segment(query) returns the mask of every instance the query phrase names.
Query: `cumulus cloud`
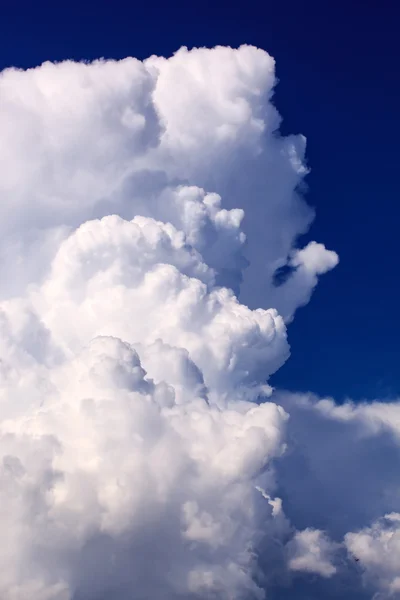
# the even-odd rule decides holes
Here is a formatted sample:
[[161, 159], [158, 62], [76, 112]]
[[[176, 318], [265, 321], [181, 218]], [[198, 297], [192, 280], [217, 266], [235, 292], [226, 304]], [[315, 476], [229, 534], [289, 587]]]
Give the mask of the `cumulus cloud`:
[[[399, 522], [400, 488], [398, 474], [400, 463], [400, 449], [399, 426], [400, 406], [398, 402], [346, 403], [339, 405], [329, 398], [320, 399], [309, 394], [292, 394], [277, 391], [272, 398], [290, 414], [287, 430], [287, 451], [276, 464], [277, 492], [282, 499], [286, 515], [299, 530], [288, 545], [290, 559], [302, 570], [315, 566], [315, 573], [326, 562], [328, 576], [329, 563], [333, 569], [328, 584], [320, 589], [320, 593], [334, 597], [371, 598], [374, 594], [381, 598], [397, 597], [400, 558], [399, 549]], [[306, 596], [312, 597], [308, 582], [303, 579], [301, 588]], [[307, 546], [310, 535], [312, 550]], [[321, 530], [323, 545], [319, 543]], [[301, 538], [307, 530], [306, 540]]]
[[[4, 276], [12, 274], [1, 295], [20, 293], [30, 283], [41, 279], [62, 238], [87, 220], [115, 214], [129, 220], [138, 214], [171, 223], [202, 248], [209, 266], [218, 267], [220, 283], [238, 290], [244, 266], [251, 261], [244, 274], [243, 299], [250, 306], [276, 308], [280, 313], [280, 302], [284, 302], [286, 311], [293, 312], [309, 293], [299, 289], [300, 299], [291, 289], [292, 302], [288, 309], [284, 285], [277, 291], [271, 284], [273, 273], [293, 252], [293, 245], [298, 235], [306, 231], [313, 218], [313, 212], [295, 190], [307, 171], [304, 162], [305, 140], [302, 136], [283, 138], [276, 134], [281, 119], [271, 101], [274, 82], [274, 60], [264, 51], [244, 45], [238, 51], [227, 48], [180, 50], [171, 58], [152, 57], [143, 62], [130, 58], [120, 61], [99, 61], [89, 64], [65, 62], [56, 65], [49, 63], [27, 71], [8, 69], [0, 76], [2, 138], [0, 144], [1, 171], [0, 194], [8, 200], [1, 205], [1, 262]], [[312, 251], [294, 256], [296, 267], [307, 263], [310, 290], [315, 284], [315, 276], [332, 266], [333, 257], [320, 246], [313, 246]]]
[[330, 577], [336, 573], [336, 568], [333, 563], [333, 555], [335, 550], [335, 546], [326, 536], [322, 531], [309, 528], [296, 533], [288, 545], [289, 559], [289, 568], [295, 571], [301, 571], [318, 574], [324, 577]]
[[35, 591], [35, 598], [102, 597], [108, 595], [131, 598], [133, 590], [138, 590], [137, 597], [170, 598], [209, 593], [228, 598], [230, 594], [261, 596], [251, 578], [253, 561], [252, 550], [259, 519], [274, 520], [269, 503], [256, 506], [254, 498], [257, 493], [250, 481], [281, 449], [281, 436], [285, 419], [284, 411], [272, 403], [222, 411], [210, 406], [200, 375], [186, 353], [159, 343], [146, 349], [156, 363], [173, 362], [182, 393], [176, 397], [174, 387], [164, 381], [157, 383], [146, 375], [136, 351], [128, 344], [112, 337], [98, 337], [74, 359], [52, 370], [41, 406], [22, 419], [10, 418], [1, 423], [2, 452], [2, 510], [6, 520], [2, 553], [5, 570], [0, 582], [3, 597], [28, 597], [28, 591], [40, 583], [44, 592]]
[[[195, 598], [260, 599], [287, 585], [300, 573], [334, 581], [349, 566], [351, 553], [359, 553], [359, 564], [374, 577], [378, 564], [359, 549], [367, 535], [383, 543], [380, 518], [396, 511], [397, 488], [381, 469], [376, 479], [345, 489], [356, 469], [371, 457], [382, 460], [370, 439], [381, 438], [393, 421], [389, 408], [355, 407], [273, 393], [267, 380], [289, 357], [286, 324], [310, 298], [319, 276], [336, 266], [339, 257], [315, 241], [300, 249], [295, 243], [315, 217], [297, 190], [306, 172], [304, 138], [279, 136], [280, 117], [271, 101], [274, 84], [274, 61], [265, 51], [247, 47], [180, 50], [171, 58], [50, 64], [26, 71], [10, 69], [0, 74], [0, 399], [0, 499], [3, 542], [0, 551], [0, 596], [6, 600], [100, 600], [108, 597], [171, 600]], [[379, 573], [382, 589], [395, 590], [397, 575], [391, 569]], [[330, 501], [309, 502], [316, 485], [320, 485]], [[393, 427], [387, 452], [399, 451]], [[382, 485], [387, 486], [386, 502], [375, 503]], [[290, 275], [277, 285], [276, 272], [286, 268]], [[368, 498], [361, 509], [356, 505], [363, 490]], [[357, 449], [346, 463], [346, 449]], [[336, 463], [338, 446], [344, 462]]]
[[349, 550], [365, 570], [365, 577], [367, 582], [380, 588], [389, 595], [396, 595], [400, 593], [400, 577], [399, 573], [400, 549], [400, 513], [391, 513], [384, 516], [370, 526], [356, 532], [348, 533], [345, 537], [345, 541]]

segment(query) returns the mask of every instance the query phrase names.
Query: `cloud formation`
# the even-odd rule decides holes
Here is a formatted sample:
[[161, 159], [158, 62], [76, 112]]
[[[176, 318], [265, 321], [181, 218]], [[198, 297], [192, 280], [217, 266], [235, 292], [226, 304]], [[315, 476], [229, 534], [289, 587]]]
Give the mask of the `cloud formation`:
[[[272, 103], [275, 61], [264, 51], [245, 45], [237, 50], [226, 48], [179, 50], [173, 57], [43, 65], [27, 71], [9, 69], [0, 74], [0, 399], [0, 499], [3, 542], [0, 551], [0, 598], [7, 600], [102, 600], [108, 598], [148, 600], [278, 598], [300, 580], [305, 586], [336, 581], [389, 594], [397, 592], [398, 492], [394, 479], [381, 469], [354, 486], [351, 477], [387, 452], [393, 466], [398, 458], [397, 405], [338, 406], [332, 401], [272, 392], [267, 380], [290, 356], [286, 327], [299, 307], [308, 302], [319, 277], [337, 264], [338, 256], [315, 241], [300, 249], [295, 243], [315, 217], [297, 190], [305, 174], [305, 138], [279, 136], [280, 117]], [[277, 285], [276, 273], [282, 268], [291, 274]]]
[[288, 550], [290, 555], [289, 564], [289, 568], [295, 571], [300, 571], [319, 574], [324, 577], [330, 577], [336, 573], [336, 569], [332, 561], [331, 555], [334, 554], [335, 546], [320, 530], [315, 530], [308, 528], [296, 533], [288, 545]]
[[[288, 546], [290, 560], [299, 559], [295, 564], [298, 571], [323, 573], [325, 565], [330, 584], [320, 587], [320, 593], [335, 597], [364, 598], [397, 598], [400, 557], [399, 550], [399, 516], [400, 490], [398, 472], [400, 465], [400, 445], [399, 428], [400, 406], [398, 402], [380, 402], [338, 405], [331, 399], [320, 399], [309, 394], [291, 394], [281, 391], [274, 394], [273, 398], [290, 416], [287, 425], [287, 450], [276, 464], [277, 492], [282, 498], [285, 513], [301, 532], [296, 534]], [[306, 596], [313, 597], [310, 582], [303, 579], [300, 588]], [[329, 565], [335, 568], [329, 576]], [[306, 530], [310, 532], [303, 541]]]

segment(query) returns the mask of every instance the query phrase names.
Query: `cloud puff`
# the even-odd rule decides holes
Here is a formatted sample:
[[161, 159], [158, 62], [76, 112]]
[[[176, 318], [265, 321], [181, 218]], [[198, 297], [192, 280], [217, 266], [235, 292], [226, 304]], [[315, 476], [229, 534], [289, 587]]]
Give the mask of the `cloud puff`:
[[348, 533], [345, 538], [347, 548], [365, 570], [365, 580], [372, 586], [381, 588], [389, 596], [395, 596], [400, 593], [400, 578], [399, 571], [400, 549], [400, 513], [391, 513], [385, 515], [370, 526], [356, 532]]
[[304, 530], [296, 533], [288, 545], [289, 559], [289, 568], [295, 571], [301, 571], [318, 574], [324, 577], [330, 577], [336, 573], [336, 568], [331, 560], [335, 550], [335, 545], [328, 539], [324, 533], [319, 530], [308, 528]]
[[271, 390], [267, 380], [289, 357], [286, 324], [310, 298], [319, 276], [336, 266], [339, 257], [315, 241], [300, 249], [295, 243], [315, 217], [297, 190], [306, 173], [304, 137], [279, 136], [280, 117], [272, 103], [275, 61], [265, 52], [247, 45], [235, 50], [227, 48], [180, 50], [171, 58], [50, 64], [26, 71], [10, 69], [0, 74], [0, 358], [0, 596], [6, 600], [101, 600], [106, 597], [171, 600], [209, 598], [243, 599], [282, 598], [393, 597], [399, 594], [399, 516], [400, 412], [398, 403], [336, 404], [333, 400]]
[[223, 597], [245, 594], [263, 597], [252, 579], [254, 559], [252, 549], [260, 520], [273, 521], [271, 506], [267, 502], [256, 504], [257, 493], [250, 481], [280, 451], [285, 412], [274, 404], [247, 405], [223, 411], [209, 405], [199, 373], [185, 353], [159, 343], [147, 350], [157, 364], [173, 362], [181, 388], [176, 396], [174, 387], [165, 381], [157, 383], [147, 377], [134, 348], [116, 338], [98, 337], [72, 361], [52, 370], [40, 406], [20, 419], [6, 419], [1, 423], [3, 544], [0, 557], [3, 567], [0, 585], [3, 598], [26, 597], [33, 593], [38, 598], [95, 598], [110, 595], [127, 598], [138, 589], [138, 597], [171, 598], [213, 594]]
[[[274, 81], [274, 60], [263, 51], [245, 45], [239, 49], [181, 50], [171, 58], [50, 64], [26, 71], [8, 69], [0, 75], [0, 213], [0, 318], [1, 476], [0, 497], [2, 533], [0, 596], [6, 600], [96, 600], [108, 596], [126, 598], [263, 598], [263, 577], [274, 572], [273, 559], [261, 574], [259, 550], [290, 536], [290, 527], [277, 497], [273, 463], [284, 452], [287, 414], [277, 403], [252, 403], [271, 394], [267, 379], [289, 357], [285, 321], [309, 297], [318, 275], [335, 265], [335, 257], [319, 245], [299, 252], [294, 246], [297, 235], [307, 229], [314, 215], [294, 190], [306, 171], [303, 165], [304, 139], [278, 137], [279, 115], [270, 102]], [[291, 252], [299, 268], [292, 281], [276, 289], [272, 274]], [[283, 299], [290, 284], [291, 305]], [[243, 302], [254, 290], [251, 308]]]
[[[319, 584], [319, 593], [331, 597], [369, 598], [375, 593], [382, 598], [397, 597], [399, 569], [399, 521], [400, 489], [398, 475], [400, 460], [399, 426], [400, 406], [398, 402], [346, 403], [338, 405], [331, 399], [320, 399], [311, 395], [276, 392], [273, 397], [290, 415], [287, 426], [287, 450], [276, 464], [277, 493], [281, 496], [286, 516], [300, 530], [288, 544], [289, 563], [303, 571], [319, 572], [330, 576], [328, 585]], [[313, 594], [311, 583], [303, 579], [300, 588], [305, 596]]]
[[[266, 52], [245, 45], [237, 50], [227, 48], [180, 50], [171, 58], [152, 57], [142, 62], [136, 60], [48, 63], [27, 71], [9, 69], [0, 74], [0, 332], [0, 499], [3, 542], [0, 551], [0, 596], [6, 600], [100, 600], [105, 597], [132, 598], [264, 598], [264, 587], [285, 567], [285, 544], [295, 531], [286, 518], [278, 495], [275, 464], [284, 453], [288, 413], [276, 403], [264, 401], [272, 393], [267, 379], [289, 356], [285, 322], [308, 300], [319, 275], [336, 265], [337, 256], [316, 243], [299, 250], [294, 242], [309, 226], [314, 215], [296, 190], [304, 174], [305, 139], [278, 135], [279, 115], [271, 103], [274, 83], [274, 61]], [[282, 286], [274, 286], [275, 270], [289, 261], [295, 272]]]
[[[238, 291], [243, 268], [250, 259], [242, 291], [243, 300], [252, 307], [279, 308], [286, 286], [275, 289], [271, 284], [274, 271], [286, 261], [299, 234], [306, 232], [314, 214], [295, 190], [306, 172], [303, 162], [305, 143], [304, 137], [283, 138], [276, 134], [280, 117], [271, 103], [274, 81], [274, 61], [267, 53], [254, 47], [244, 46], [237, 50], [227, 48], [180, 50], [171, 58], [152, 57], [143, 63], [131, 58], [120, 61], [99, 61], [89, 64], [65, 62], [56, 65], [49, 63], [25, 72], [13, 69], [5, 70], [0, 77], [1, 174], [0, 193], [7, 201], [2, 203], [0, 253], [4, 279], [13, 272], [1, 295], [20, 293], [27, 284], [41, 279], [61, 240], [84, 221], [115, 214], [129, 220], [138, 214], [170, 223], [200, 244], [209, 264], [219, 268], [219, 282]], [[321, 246], [315, 246], [312, 253], [320, 255], [319, 260], [307, 260], [311, 288], [316, 284], [312, 276], [324, 271], [332, 261]], [[299, 303], [304, 302], [308, 292], [301, 290]], [[298, 304], [295, 298], [288, 312], [294, 312]], [[305, 262], [302, 254], [297, 256], [297, 264]], [[218, 207], [222, 195], [224, 208]], [[238, 228], [245, 213], [241, 232]]]

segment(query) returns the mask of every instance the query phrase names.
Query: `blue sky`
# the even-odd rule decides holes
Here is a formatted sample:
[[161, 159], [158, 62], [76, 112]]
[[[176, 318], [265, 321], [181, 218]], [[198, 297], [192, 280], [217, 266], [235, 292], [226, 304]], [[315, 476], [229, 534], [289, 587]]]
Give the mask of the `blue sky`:
[[316, 207], [317, 217], [308, 237], [322, 241], [340, 254], [340, 265], [320, 282], [309, 306], [300, 310], [289, 330], [292, 357], [271, 381], [279, 387], [332, 395], [339, 401], [347, 396], [356, 399], [390, 398], [398, 395], [400, 388], [397, 347], [400, 330], [398, 311], [400, 287], [397, 276], [398, 236], [398, 160], [400, 80], [398, 76], [399, 44], [397, 26], [400, 13], [394, 2], [324, 2], [250, 2], [237, 3], [226, 9], [222, 3], [214, 3], [212, 9], [200, 4], [109, 2], [71, 2], [55, 7], [53, 2], [3, 2], [0, 37], [0, 66], [32, 66], [48, 60], [135, 56], [143, 58], [151, 54], [169, 55], [182, 45], [199, 46], [253, 44], [265, 49], [275, 57], [280, 82], [276, 90], [276, 104], [283, 118], [283, 133], [303, 133], [308, 139], [307, 158], [312, 171], [308, 178], [307, 202]]

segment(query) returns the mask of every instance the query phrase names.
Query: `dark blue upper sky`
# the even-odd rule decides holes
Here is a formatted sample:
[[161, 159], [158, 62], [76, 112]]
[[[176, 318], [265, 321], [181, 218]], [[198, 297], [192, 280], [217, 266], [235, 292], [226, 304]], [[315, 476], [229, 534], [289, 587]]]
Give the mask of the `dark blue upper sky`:
[[289, 332], [293, 356], [273, 379], [273, 384], [292, 389], [334, 395], [338, 399], [387, 398], [400, 394], [400, 379], [398, 341], [400, 337], [398, 260], [399, 202], [398, 173], [400, 130], [399, 112], [400, 100], [400, 10], [394, 0], [354, 0], [327, 2], [289, 0], [198, 3], [105, 1], [79, 1], [59, 2], [3, 0], [0, 9], [0, 68], [11, 66], [29, 67], [50, 60], [135, 56], [144, 58], [151, 54], [169, 55], [182, 45], [199, 46], [254, 44], [267, 50], [276, 58], [279, 83], [276, 92], [276, 104], [284, 118], [283, 129], [285, 133], [303, 133], [308, 138], [308, 160], [312, 170], [307, 179], [309, 187], [307, 199], [318, 211], [310, 236], [340, 253], [340, 266], [323, 278], [310, 304], [299, 312]]

